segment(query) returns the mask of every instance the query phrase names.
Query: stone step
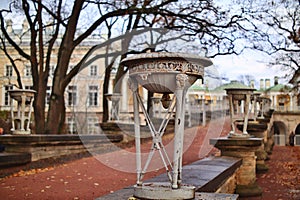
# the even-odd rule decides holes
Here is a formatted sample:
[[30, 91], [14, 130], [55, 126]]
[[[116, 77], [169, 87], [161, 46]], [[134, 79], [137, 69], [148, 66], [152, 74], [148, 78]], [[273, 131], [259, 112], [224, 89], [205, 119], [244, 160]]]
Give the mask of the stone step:
[[29, 153], [19, 153], [5, 152], [1, 152], [0, 155], [0, 167], [10, 167], [12, 166], [25, 164], [31, 162], [31, 154]]

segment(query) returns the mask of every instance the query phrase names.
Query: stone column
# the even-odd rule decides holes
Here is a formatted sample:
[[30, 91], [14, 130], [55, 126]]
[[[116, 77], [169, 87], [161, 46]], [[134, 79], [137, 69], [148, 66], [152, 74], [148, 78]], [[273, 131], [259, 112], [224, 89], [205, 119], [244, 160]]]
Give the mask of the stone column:
[[294, 108], [293, 104], [294, 106], [293, 99], [293, 95], [291, 94], [289, 94], [290, 100], [290, 106], [289, 110], [292, 111], [293, 111], [293, 106]]
[[236, 174], [237, 183], [236, 192], [238, 194], [242, 197], [259, 196], [262, 194], [262, 190], [256, 183], [256, 160], [255, 151], [262, 146], [262, 138], [248, 138], [240, 139], [223, 137], [225, 138], [215, 138], [210, 140], [210, 144], [214, 145], [217, 148], [221, 151], [221, 156], [229, 156], [239, 158], [243, 160], [241, 167], [238, 170]]
[[176, 108], [175, 123], [174, 142], [173, 167], [172, 188], [175, 189], [180, 188], [182, 179], [182, 161], [183, 149], [184, 133], [184, 129], [185, 107], [185, 98], [186, 90], [185, 90], [188, 80], [188, 76], [185, 74], [178, 74], [176, 77], [176, 89], [174, 93], [176, 97]]
[[263, 173], [267, 172], [269, 168], [265, 162], [266, 159], [267, 161], [268, 155], [265, 149], [265, 145], [267, 142], [268, 126], [267, 122], [259, 122], [253, 121], [255, 122], [251, 122], [248, 126], [248, 131], [250, 135], [252, 135], [257, 138], [261, 138], [263, 141], [262, 145], [255, 151], [256, 159], [256, 173]]
[[129, 94], [128, 87], [128, 76], [126, 76], [122, 79], [121, 94], [122, 92], [121, 106], [120, 111], [124, 112], [128, 112], [128, 92]]
[[273, 106], [273, 107], [275, 110], [278, 109], [277, 106], [277, 100], [276, 96], [273, 96], [273, 102], [272, 100]]
[[201, 96], [201, 100], [202, 114], [202, 126], [206, 126], [206, 109], [205, 100], [205, 96], [203, 96], [205, 95]]

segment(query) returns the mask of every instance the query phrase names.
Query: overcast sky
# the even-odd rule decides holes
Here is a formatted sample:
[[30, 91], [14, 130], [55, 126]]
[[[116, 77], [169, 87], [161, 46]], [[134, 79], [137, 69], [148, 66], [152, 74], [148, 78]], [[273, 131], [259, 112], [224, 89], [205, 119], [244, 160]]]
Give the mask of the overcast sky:
[[[283, 76], [284, 72], [280, 70], [278, 66], [271, 67], [267, 66], [268, 62], [271, 58], [271, 57], [267, 55], [260, 52], [250, 51], [250, 50], [241, 55], [229, 55], [218, 57], [212, 59], [214, 64], [221, 75], [224, 75], [231, 80], [237, 80], [240, 75], [250, 75], [254, 76], [255, 80], [259, 83], [260, 79], [271, 79], [272, 84], [275, 76]], [[280, 78], [279, 83], [286, 83], [286, 80]]]
[[[224, 76], [230, 80], [237, 80], [240, 75], [251, 75], [255, 77], [255, 81], [258, 83], [260, 79], [264, 79], [268, 78], [271, 79], [271, 83], [273, 83], [274, 76], [282, 76], [285, 74], [277, 67], [273, 67], [271, 68], [267, 66], [270, 56], [262, 53], [251, 51], [247, 51], [241, 55], [233, 55], [219, 56], [212, 59], [215, 66], [213, 70], [218, 70], [215, 72], [221, 76]], [[6, 8], [7, 10], [9, 0], [0, 0], [0, 9]], [[280, 79], [279, 82], [282, 83], [286, 83], [286, 80]]]
[[7, 9], [8, 8], [8, 4], [9, 0], [0, 0], [0, 9]]

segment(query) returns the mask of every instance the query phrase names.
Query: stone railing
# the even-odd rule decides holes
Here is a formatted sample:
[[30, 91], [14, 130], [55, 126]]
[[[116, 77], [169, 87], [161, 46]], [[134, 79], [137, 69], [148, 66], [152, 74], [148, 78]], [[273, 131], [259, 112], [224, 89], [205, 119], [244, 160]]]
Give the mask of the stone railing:
[[[199, 199], [206, 200], [217, 199], [221, 199], [236, 200], [239, 196], [236, 194], [232, 194], [235, 192], [237, 183], [237, 173], [239, 169], [242, 164], [242, 159], [224, 156], [219, 157], [212, 157], [203, 159], [190, 164], [183, 167], [183, 175], [182, 179], [185, 184], [191, 185], [195, 186], [195, 200]], [[122, 199], [126, 200], [129, 199], [136, 199], [132, 197], [134, 187], [132, 186], [114, 192], [114, 193], [97, 198], [97, 200], [101, 200]], [[166, 173], [145, 181], [148, 183], [155, 182], [164, 182], [168, 179]]]
[[114, 143], [119, 142], [123, 140], [123, 135], [119, 134], [101, 134], [97, 135], [32, 135], [28, 136], [24, 135], [4, 135], [0, 136], [0, 144], [5, 145], [5, 152], [10, 153], [22, 153], [31, 155], [31, 161], [35, 161], [47, 158], [56, 158], [61, 156], [79, 153], [83, 153], [89, 151], [94, 151], [92, 152], [100, 151], [109, 150], [108, 145], [113, 146], [110, 144]]

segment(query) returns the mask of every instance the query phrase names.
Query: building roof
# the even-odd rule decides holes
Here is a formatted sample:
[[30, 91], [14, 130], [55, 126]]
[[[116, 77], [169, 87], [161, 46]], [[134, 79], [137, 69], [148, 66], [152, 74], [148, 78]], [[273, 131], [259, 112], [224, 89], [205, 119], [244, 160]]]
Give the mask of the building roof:
[[244, 84], [243, 84], [236, 80], [233, 80], [229, 83], [227, 83], [215, 88], [213, 91], [218, 92], [218, 91], [220, 92], [225, 90], [226, 89], [232, 88], [235, 89], [249, 89], [250, 87]]
[[194, 92], [201, 91], [207, 91], [208, 89], [206, 85], [201, 82], [204, 80], [200, 79], [197, 79], [195, 83], [191, 86], [190, 86], [188, 90], [191, 91], [196, 91]]
[[270, 87], [265, 90], [265, 92], [287, 92], [291, 90], [291, 89], [292, 88], [287, 85], [280, 84], [276, 84], [276, 85]]
[[206, 91], [206, 88], [204, 84], [200, 85], [201, 84], [193, 84], [189, 89], [189, 90], [198, 91]]

